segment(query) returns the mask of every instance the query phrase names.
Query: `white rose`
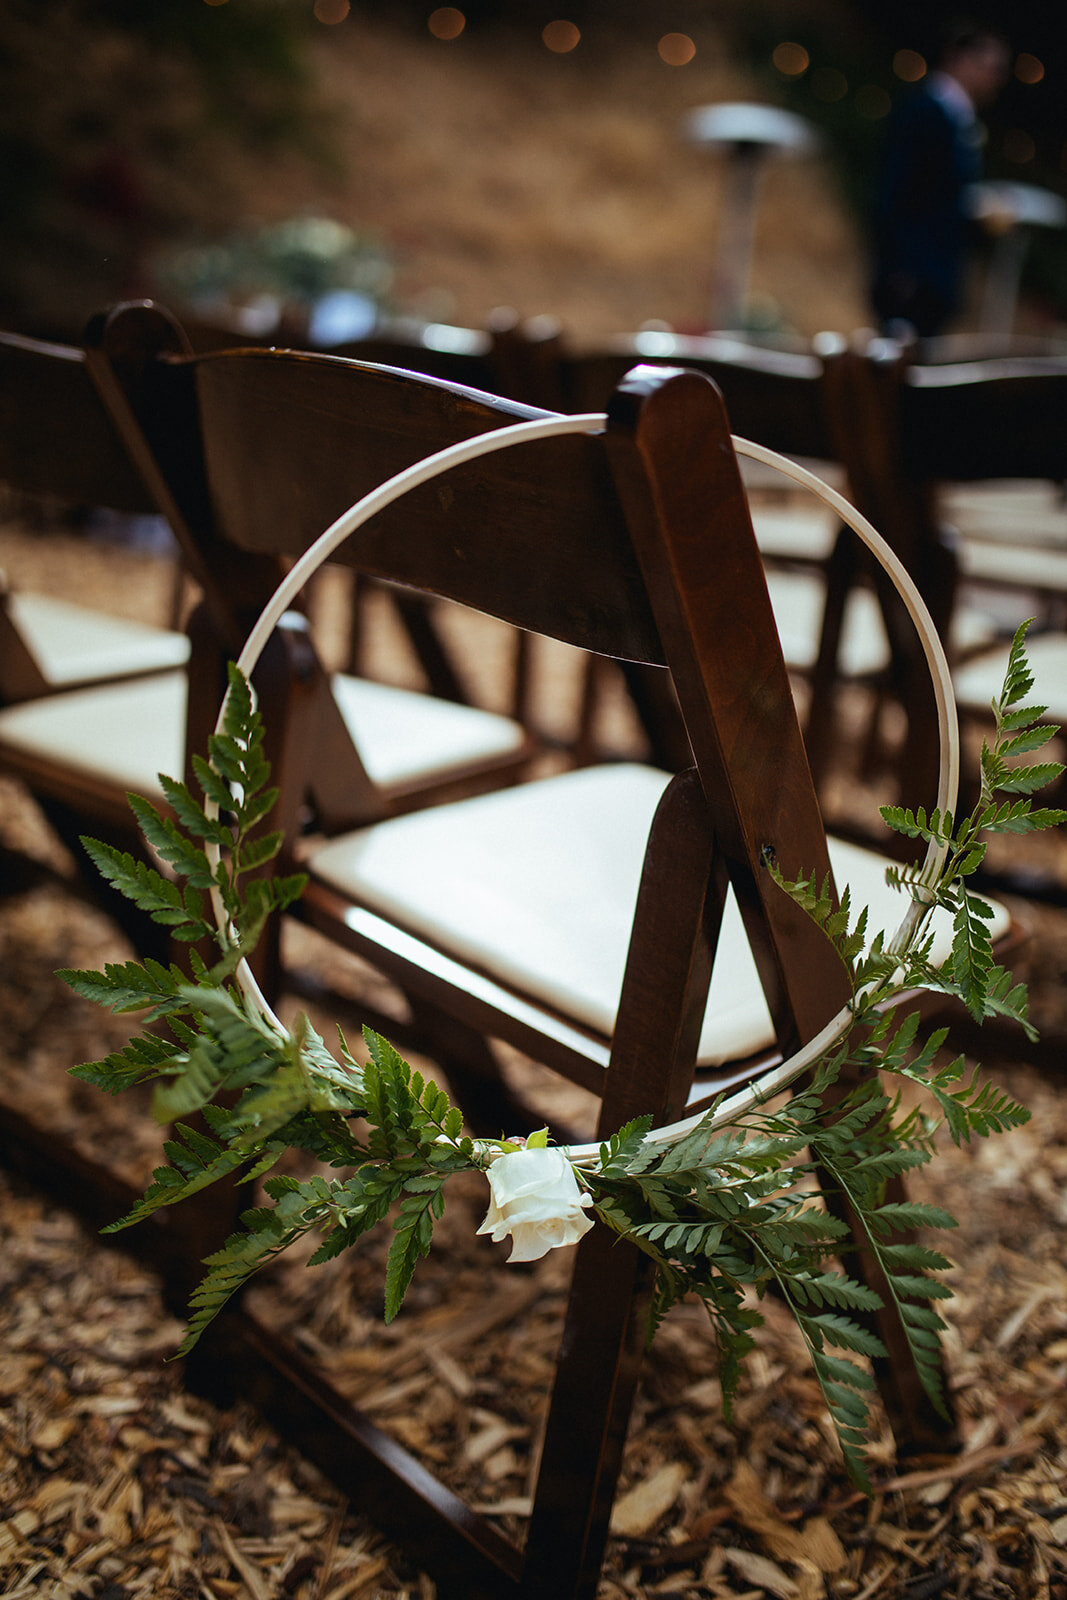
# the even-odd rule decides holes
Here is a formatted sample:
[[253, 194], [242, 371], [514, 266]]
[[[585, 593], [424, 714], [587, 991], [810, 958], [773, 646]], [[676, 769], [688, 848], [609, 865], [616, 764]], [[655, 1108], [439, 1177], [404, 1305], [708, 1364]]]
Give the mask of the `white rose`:
[[593, 1204], [591, 1195], [581, 1192], [573, 1168], [558, 1148], [536, 1147], [503, 1154], [495, 1158], [486, 1173], [492, 1194], [487, 1216], [477, 1233], [490, 1234], [496, 1243], [510, 1234], [514, 1243], [508, 1262], [538, 1260], [553, 1248], [576, 1243], [594, 1224], [583, 1212]]

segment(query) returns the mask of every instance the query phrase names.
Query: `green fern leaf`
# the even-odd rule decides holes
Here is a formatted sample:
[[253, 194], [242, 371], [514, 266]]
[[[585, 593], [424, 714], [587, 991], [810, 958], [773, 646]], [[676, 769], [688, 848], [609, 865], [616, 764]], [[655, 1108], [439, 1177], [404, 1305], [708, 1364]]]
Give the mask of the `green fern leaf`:
[[436, 1203], [442, 1199], [440, 1185], [436, 1183], [428, 1192], [411, 1196], [401, 1203], [400, 1213], [394, 1225], [395, 1233], [388, 1255], [385, 1284], [385, 1321], [390, 1323], [398, 1314], [418, 1261], [430, 1252]]

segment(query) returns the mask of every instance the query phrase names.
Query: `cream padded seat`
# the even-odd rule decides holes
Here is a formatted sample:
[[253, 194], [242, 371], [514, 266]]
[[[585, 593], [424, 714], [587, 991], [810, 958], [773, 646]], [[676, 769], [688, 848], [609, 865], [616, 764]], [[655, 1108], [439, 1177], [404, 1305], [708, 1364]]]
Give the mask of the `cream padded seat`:
[[520, 752], [526, 739], [521, 725], [505, 716], [367, 680], [338, 674], [331, 678], [331, 689], [372, 781], [388, 787], [425, 775], [446, 777], [450, 771], [468, 763], [483, 763]]
[[51, 762], [77, 776], [102, 780], [121, 789], [136, 792], [158, 803], [163, 799], [157, 773], [181, 777], [184, 767], [187, 684], [184, 672], [177, 671], [59, 694], [0, 709], [0, 762], [6, 750]]
[[836, 514], [823, 504], [809, 496], [796, 503], [750, 504], [754, 532], [762, 554], [773, 559], [825, 562], [832, 553], [839, 523]]
[[[669, 779], [652, 768], [622, 764], [590, 768], [378, 824], [313, 848], [306, 863], [316, 878], [453, 957], [605, 1036], [614, 1026], [645, 846], [655, 807]], [[772, 1024], [732, 894], [727, 904], [698, 1058], [706, 1067], [774, 1046]], [[896, 929], [907, 907], [906, 899], [885, 885], [886, 858], [835, 840], [830, 853], [839, 887], [850, 884], [854, 907], [871, 906], [870, 932]], [[937, 959], [948, 954], [951, 944], [951, 924], [944, 918], [937, 929]], [[998, 906], [993, 936], [1008, 930], [1008, 913]]]
[[101, 612], [44, 594], [14, 590], [6, 596], [3, 604], [48, 685], [59, 690], [92, 681], [184, 667], [190, 650], [185, 634]]
[[[816, 664], [825, 599], [825, 583], [817, 573], [771, 570], [765, 575], [786, 664], [793, 671], [804, 672], [812, 670]], [[839, 672], [847, 678], [867, 677], [887, 670], [891, 656], [881, 610], [872, 590], [854, 586], [847, 597], [839, 654]], [[988, 646], [996, 634], [995, 623], [982, 609], [960, 605], [952, 618], [953, 650], [962, 655]]]
[[1067, 540], [1067, 503], [1060, 485], [1042, 480], [991, 480], [987, 483], [943, 486], [939, 498], [942, 513], [958, 530], [964, 540], [990, 540], [997, 543], [1017, 542], [1021, 546], [1043, 545], [1063, 548]]
[[[825, 600], [825, 581], [816, 573], [771, 570], [765, 576], [787, 668], [801, 672], [809, 671], [816, 665]], [[845, 677], [866, 677], [883, 671], [889, 666], [889, 647], [881, 612], [874, 594], [866, 588], [852, 588], [847, 599], [839, 653], [840, 671]]]
[[1002, 584], [1011, 588], [1031, 588], [1037, 591], [1053, 589], [1067, 591], [1067, 550], [1055, 550], [1040, 546], [1030, 547], [1019, 545], [993, 543], [982, 540], [966, 540], [961, 543], [959, 551], [960, 565], [964, 577], [993, 584]]
[[[99, 778], [154, 799], [162, 799], [157, 773], [180, 776], [184, 769], [187, 686], [184, 672], [170, 673], [68, 692], [0, 709], [0, 759], [5, 748], [48, 759], [76, 773]], [[425, 695], [341, 676], [332, 683], [346, 723], [356, 738], [370, 778], [384, 785], [440, 776], [497, 753], [504, 756], [523, 746], [522, 727], [506, 718]]]

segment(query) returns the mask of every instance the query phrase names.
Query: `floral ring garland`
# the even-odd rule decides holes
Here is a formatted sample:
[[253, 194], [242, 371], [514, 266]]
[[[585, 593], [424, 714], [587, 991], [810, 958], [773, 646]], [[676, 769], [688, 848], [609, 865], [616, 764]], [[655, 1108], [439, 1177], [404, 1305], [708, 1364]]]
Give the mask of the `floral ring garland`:
[[[1029, 796], [1064, 770], [1056, 763], [1019, 763], [1056, 734], [1032, 704], [1023, 625], [1012, 643], [991, 746], [982, 746], [979, 801], [963, 820], [953, 816], [958, 775], [958, 733], [945, 654], [914, 583], [873, 528], [834, 490], [793, 462], [738, 438], [733, 446], [814, 491], [855, 530], [890, 574], [919, 630], [935, 689], [942, 749], [937, 806], [932, 812], [882, 808], [888, 826], [927, 845], [922, 865], [887, 869], [888, 879], [911, 899], [894, 937], [867, 936], [867, 911], [854, 916], [847, 888], [835, 904], [826, 881], [774, 878], [830, 938], [849, 975], [852, 999], [809, 1045], [751, 1087], [696, 1116], [656, 1130], [644, 1116], [594, 1146], [549, 1147], [547, 1129], [522, 1140], [476, 1140], [464, 1134], [462, 1113], [375, 1033], [363, 1031], [370, 1058], [360, 1064], [340, 1038], [340, 1064], [303, 1017], [286, 1030], [262, 996], [246, 962], [267, 920], [299, 896], [303, 878], [254, 876], [281, 848], [279, 833], [256, 833], [275, 801], [248, 679], [274, 627], [310, 575], [354, 529], [407, 491], [464, 461], [532, 439], [603, 429], [603, 415], [526, 422], [452, 446], [385, 483], [344, 514], [301, 557], [263, 610], [235, 667], [207, 758], [193, 757], [203, 803], [185, 785], [160, 775], [171, 817], [134, 795], [129, 800], [146, 839], [171, 872], [167, 876], [105, 844], [84, 841], [104, 877], [190, 949], [191, 975], [150, 959], [61, 974], [78, 992], [116, 1011], [146, 1011], [148, 1025], [166, 1018], [169, 1032], [146, 1031], [106, 1058], [71, 1070], [112, 1093], [155, 1079], [155, 1112], [174, 1131], [143, 1200], [108, 1232], [130, 1225], [223, 1179], [262, 1183], [267, 1198], [212, 1257], [193, 1300], [183, 1353], [255, 1270], [307, 1233], [324, 1236], [308, 1265], [335, 1257], [390, 1213], [394, 1229], [386, 1267], [385, 1315], [393, 1318], [444, 1207], [443, 1182], [456, 1171], [480, 1169], [489, 1179], [492, 1202], [479, 1232], [512, 1240], [511, 1261], [531, 1261], [582, 1236], [595, 1218], [648, 1255], [656, 1267], [648, 1336], [673, 1304], [691, 1293], [705, 1306], [716, 1338], [726, 1417], [760, 1316], [754, 1302], [775, 1284], [805, 1341], [851, 1476], [867, 1489], [869, 1360], [886, 1352], [864, 1318], [884, 1300], [832, 1264], [850, 1230], [824, 1204], [830, 1194], [846, 1202], [883, 1279], [923, 1385], [935, 1407], [944, 1411], [936, 1303], [951, 1293], [936, 1274], [951, 1263], [909, 1232], [956, 1225], [939, 1207], [887, 1200], [888, 1181], [931, 1160], [942, 1124], [956, 1144], [1027, 1121], [1028, 1112], [955, 1060], [940, 1064], [946, 1028], [918, 1041], [918, 1012], [897, 1023], [891, 1002], [918, 988], [959, 997], [977, 1020], [999, 1013], [1027, 1030], [1026, 993], [993, 959], [989, 905], [966, 887], [992, 833], [1022, 833], [1061, 824], [1067, 812], [1035, 808]], [[297, 1148], [347, 1176], [266, 1176], [284, 1153]], [[883, 1073], [919, 1084], [934, 1107], [905, 1109], [882, 1088]], [[938, 909], [953, 917], [952, 955], [935, 965], [928, 919]], [[809, 1081], [778, 1110], [765, 1102], [806, 1073]], [[210, 969], [192, 946], [205, 938], [217, 942], [222, 956]], [[825, 1095], [836, 1084], [833, 1119], [825, 1116]], [[208, 1131], [181, 1120], [200, 1113]]]

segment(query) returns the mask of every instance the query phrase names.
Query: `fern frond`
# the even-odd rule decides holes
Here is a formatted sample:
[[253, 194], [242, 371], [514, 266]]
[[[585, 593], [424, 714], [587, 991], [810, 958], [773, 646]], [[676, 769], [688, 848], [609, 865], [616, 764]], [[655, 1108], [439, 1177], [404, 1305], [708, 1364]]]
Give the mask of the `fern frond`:
[[440, 1180], [431, 1182], [422, 1192], [410, 1194], [401, 1202], [399, 1214], [394, 1224], [395, 1233], [387, 1259], [385, 1287], [385, 1321], [391, 1322], [399, 1311], [419, 1259], [428, 1255], [431, 1244], [434, 1220], [443, 1214], [444, 1198]]

